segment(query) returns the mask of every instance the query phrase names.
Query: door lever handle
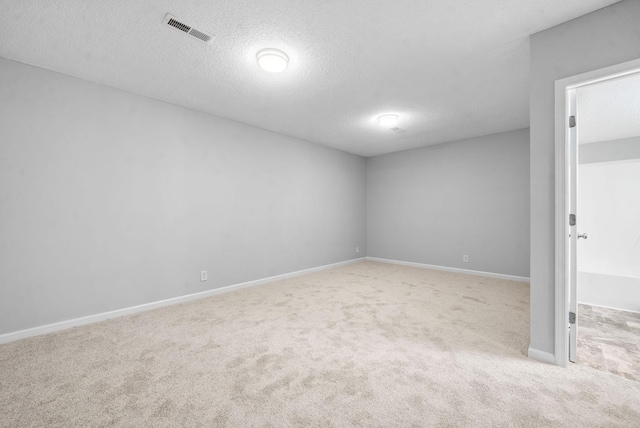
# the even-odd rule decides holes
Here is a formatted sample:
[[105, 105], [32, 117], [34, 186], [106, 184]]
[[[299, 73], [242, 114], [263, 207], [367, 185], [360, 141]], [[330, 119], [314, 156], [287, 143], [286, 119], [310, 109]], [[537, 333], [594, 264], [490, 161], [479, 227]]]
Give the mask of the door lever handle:
[[577, 238], [579, 239], [581, 238], [586, 240], [588, 238], [587, 233], [582, 233], [584, 234], [578, 234]]

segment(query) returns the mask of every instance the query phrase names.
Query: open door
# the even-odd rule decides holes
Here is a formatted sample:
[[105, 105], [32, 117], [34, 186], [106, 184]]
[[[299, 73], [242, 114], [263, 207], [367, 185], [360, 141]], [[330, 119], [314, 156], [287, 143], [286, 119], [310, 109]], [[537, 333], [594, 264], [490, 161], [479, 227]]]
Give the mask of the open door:
[[577, 212], [578, 166], [578, 132], [579, 120], [576, 99], [576, 89], [592, 84], [633, 74], [640, 72], [640, 59], [631, 61], [573, 76], [556, 81], [555, 86], [556, 143], [555, 198], [555, 266], [555, 280], [554, 353], [553, 358], [542, 356], [535, 357], [565, 367], [569, 361], [575, 362], [577, 357], [577, 242], [578, 238], [586, 238], [586, 234], [578, 236], [577, 223], [580, 219]]
[[569, 270], [568, 275], [570, 284], [569, 291], [569, 314], [568, 318], [569, 330], [569, 361], [573, 362], [577, 362], [577, 315], [578, 311], [577, 298], [577, 241], [578, 237], [577, 224], [577, 204], [578, 176], [577, 172], [578, 168], [578, 141], [577, 110], [576, 89], [568, 91], [569, 117], [568, 125], [569, 145], [569, 181], [568, 185], [569, 207], [569, 251]]

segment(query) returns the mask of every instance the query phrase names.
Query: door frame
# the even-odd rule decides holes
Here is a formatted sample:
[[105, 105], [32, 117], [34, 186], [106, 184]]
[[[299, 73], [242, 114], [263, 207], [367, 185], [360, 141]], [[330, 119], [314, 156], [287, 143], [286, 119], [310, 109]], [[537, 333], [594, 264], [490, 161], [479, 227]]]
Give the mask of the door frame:
[[569, 307], [569, 289], [571, 271], [568, 258], [570, 229], [569, 222], [569, 210], [570, 186], [569, 175], [570, 151], [569, 124], [569, 93], [577, 88], [604, 81], [640, 72], [640, 59], [630, 61], [558, 80], [555, 83], [555, 236], [555, 334], [555, 365], [566, 367], [569, 361], [569, 325], [568, 321]]

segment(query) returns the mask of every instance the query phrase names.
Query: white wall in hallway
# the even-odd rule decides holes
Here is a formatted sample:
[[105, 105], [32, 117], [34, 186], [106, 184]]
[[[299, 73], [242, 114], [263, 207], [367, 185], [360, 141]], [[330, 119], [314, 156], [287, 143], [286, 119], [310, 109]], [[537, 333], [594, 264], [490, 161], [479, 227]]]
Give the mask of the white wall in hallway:
[[578, 241], [578, 300], [583, 303], [629, 310], [640, 311], [640, 159], [626, 161], [584, 164], [579, 166], [578, 215], [579, 232], [588, 234], [588, 239]]
[[578, 212], [579, 218], [579, 231], [588, 233], [588, 239], [579, 241], [578, 270], [609, 274], [640, 277], [640, 159], [632, 161], [580, 165], [579, 170]]

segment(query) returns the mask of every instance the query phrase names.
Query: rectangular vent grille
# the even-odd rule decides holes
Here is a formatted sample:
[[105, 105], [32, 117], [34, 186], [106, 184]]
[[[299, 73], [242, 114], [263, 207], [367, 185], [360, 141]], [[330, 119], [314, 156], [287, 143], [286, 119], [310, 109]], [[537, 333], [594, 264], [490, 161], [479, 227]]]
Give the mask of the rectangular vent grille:
[[172, 26], [184, 32], [188, 33], [191, 29], [192, 28], [172, 18], [168, 20], [168, 25]]
[[173, 28], [180, 31], [188, 34], [192, 36], [205, 43], [209, 43], [213, 39], [213, 35], [209, 34], [205, 32], [194, 28], [177, 20], [176, 18], [169, 14], [167, 14], [164, 19], [164, 23]]
[[212, 37], [206, 34], [195, 29], [191, 29], [189, 33], [191, 35], [207, 43], [212, 39]]

